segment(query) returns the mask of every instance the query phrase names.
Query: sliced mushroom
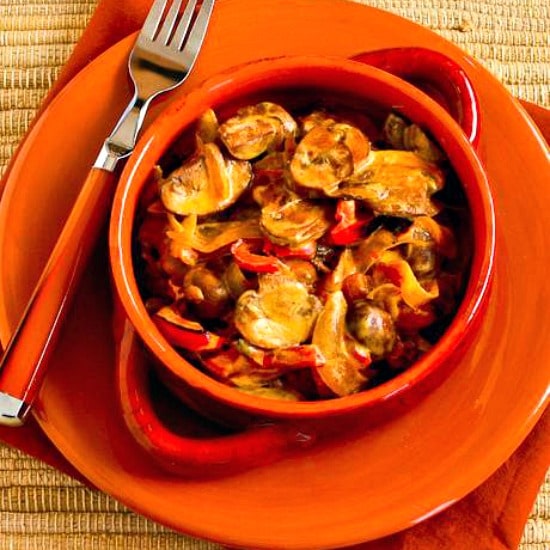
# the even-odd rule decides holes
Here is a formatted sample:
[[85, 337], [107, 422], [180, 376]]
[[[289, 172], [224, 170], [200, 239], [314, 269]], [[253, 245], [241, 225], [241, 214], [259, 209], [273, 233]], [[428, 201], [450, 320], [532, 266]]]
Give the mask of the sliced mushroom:
[[299, 120], [302, 135], [307, 133], [317, 126], [323, 126], [328, 127], [337, 124], [344, 124], [359, 130], [372, 141], [376, 140], [380, 133], [376, 125], [367, 113], [357, 111], [338, 108], [338, 113], [321, 110], [314, 111]]
[[270, 185], [260, 185], [253, 188], [252, 196], [256, 203], [262, 207], [260, 219], [260, 226], [271, 242], [278, 245], [295, 247], [319, 239], [328, 229], [330, 225], [330, 207], [325, 203], [316, 202], [312, 200], [302, 198], [286, 186], [283, 181]]
[[313, 291], [315, 290], [315, 286], [318, 280], [318, 274], [316, 269], [310, 261], [303, 259], [290, 257], [284, 260], [285, 265], [291, 270], [296, 279], [305, 285], [309, 290]]
[[199, 119], [197, 125], [196, 136], [197, 134], [198, 139], [204, 143], [214, 142], [217, 138], [219, 127], [219, 123], [215, 112], [211, 109], [207, 109]]
[[278, 200], [267, 204], [262, 208], [260, 225], [270, 240], [275, 244], [282, 245], [296, 246], [311, 241], [315, 241], [322, 237], [331, 225], [330, 209], [327, 204], [316, 202], [307, 199], [295, 198], [281, 204]]
[[434, 246], [427, 244], [422, 245], [416, 244], [408, 244], [403, 257], [405, 258], [417, 278], [421, 278], [432, 277], [436, 275], [439, 269], [440, 262]]
[[281, 106], [275, 103], [267, 101], [264, 101], [252, 106], [246, 107], [238, 111], [244, 115], [257, 114], [277, 119], [282, 125], [286, 136], [294, 135], [297, 129], [297, 124], [293, 117]]
[[176, 214], [185, 215], [191, 214], [204, 215], [213, 213], [224, 209], [235, 202], [247, 187], [252, 177], [251, 165], [245, 161], [225, 160], [217, 145], [213, 143], [199, 144], [197, 152], [182, 165], [160, 182], [160, 196], [163, 204], [168, 211]]
[[288, 275], [282, 274], [267, 274], [259, 277], [259, 289], [244, 292], [237, 301], [235, 312], [235, 325], [244, 338], [253, 345], [266, 349], [273, 349], [297, 345], [307, 340], [310, 336], [316, 319], [321, 307], [321, 303], [317, 297], [309, 293], [306, 286]]
[[329, 126], [337, 122], [335, 119], [325, 111], [317, 110], [307, 115], [300, 120], [301, 129], [304, 134], [306, 134], [311, 131], [314, 127], [321, 126]]
[[406, 150], [412, 151], [428, 162], [437, 163], [442, 162], [445, 158], [445, 156], [441, 150], [426, 134], [417, 124], [411, 124], [405, 129], [403, 137], [404, 141], [404, 146]]
[[407, 230], [398, 236], [398, 242], [404, 244], [403, 250], [404, 256], [417, 277], [424, 278], [438, 273], [442, 257], [451, 259], [456, 257], [457, 253], [456, 244], [451, 231], [447, 228], [439, 224], [432, 218], [425, 216], [416, 217]]
[[393, 320], [390, 314], [383, 309], [372, 304], [367, 301], [361, 301], [355, 303], [350, 317], [348, 326], [355, 337], [364, 345], [368, 348], [373, 355], [381, 357], [390, 352], [393, 348], [396, 338], [396, 332]]
[[300, 185], [312, 189], [318, 189], [330, 195], [342, 180], [353, 174], [353, 158], [349, 148], [338, 140], [336, 136], [323, 126], [316, 126], [300, 142], [291, 161], [290, 168], [293, 179]]
[[386, 119], [384, 124], [383, 131], [384, 138], [393, 149], [401, 150], [405, 150], [404, 138], [404, 134], [408, 124], [403, 118], [392, 112]]
[[236, 263], [233, 260], [226, 269], [223, 275], [224, 282], [231, 296], [236, 301], [244, 292], [253, 288], [255, 279], [249, 279]]
[[297, 184], [310, 189], [320, 190], [329, 195], [336, 191], [341, 181], [357, 172], [361, 171], [369, 155], [370, 149], [370, 143], [367, 137], [357, 128], [345, 123], [335, 123], [331, 124], [314, 125], [298, 144], [290, 164], [290, 173]]
[[232, 301], [229, 291], [223, 279], [212, 270], [203, 265], [198, 265], [189, 269], [184, 278], [182, 288], [185, 298], [191, 306], [194, 313], [201, 319], [212, 319], [219, 318], [228, 311]]
[[294, 135], [297, 127], [296, 123], [289, 113], [278, 105], [270, 102], [264, 102], [240, 109], [235, 116], [228, 119], [219, 127], [219, 136], [231, 155], [238, 159], [248, 160], [255, 158], [268, 151], [273, 151], [283, 143], [286, 137]]
[[363, 169], [363, 165], [368, 161], [371, 149], [370, 141], [360, 129], [347, 123], [336, 123], [330, 127], [332, 131], [340, 136], [340, 140], [347, 146], [351, 153], [353, 160], [353, 165], [354, 173], [358, 173]]
[[315, 372], [323, 383], [337, 396], [343, 396], [355, 393], [364, 388], [369, 378], [365, 372], [364, 363], [356, 358], [350, 351], [346, 343], [348, 336], [346, 332], [346, 316], [348, 308], [347, 303], [342, 291], [337, 291], [330, 294], [323, 308], [318, 317], [313, 334], [312, 343], [317, 346], [321, 354], [325, 359], [325, 364], [317, 368]]
[[275, 181], [267, 184], [254, 185], [252, 189], [252, 199], [261, 207], [270, 205], [272, 207], [283, 204], [294, 199], [299, 198], [299, 196], [288, 188], [285, 181], [279, 178]]
[[363, 172], [345, 180], [339, 186], [333, 195], [346, 197], [364, 201], [378, 214], [411, 218], [422, 215], [433, 216], [440, 211], [431, 199], [431, 195], [443, 187], [444, 181], [443, 173], [435, 164], [429, 163], [413, 152], [392, 150], [371, 151], [368, 163]]
[[384, 136], [391, 147], [395, 149], [411, 151], [417, 154], [426, 161], [436, 163], [442, 162], [445, 158], [444, 154], [440, 149], [417, 124], [411, 124], [401, 117], [392, 112], [386, 119], [383, 130]]

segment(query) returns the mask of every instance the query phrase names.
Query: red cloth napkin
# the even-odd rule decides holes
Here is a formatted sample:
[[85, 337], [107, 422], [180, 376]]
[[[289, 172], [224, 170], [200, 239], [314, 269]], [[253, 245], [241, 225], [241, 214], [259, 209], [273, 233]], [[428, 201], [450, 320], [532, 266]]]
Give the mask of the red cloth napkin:
[[[550, 463], [550, 410], [547, 410], [526, 440], [504, 465], [477, 489], [447, 510], [416, 526], [386, 538], [353, 547], [357, 550], [432, 550], [443, 549], [470, 550], [492, 550], [517, 549], [527, 518]], [[81, 39], [45, 101], [45, 107], [68, 81], [88, 63], [115, 43], [140, 27], [151, 4], [151, 0], [102, 0]], [[0, 427], [0, 440], [44, 461], [52, 466], [83, 479], [63, 458], [43, 434], [32, 418], [25, 427], [16, 429]], [[524, 102], [523, 104], [550, 142], [550, 111]]]

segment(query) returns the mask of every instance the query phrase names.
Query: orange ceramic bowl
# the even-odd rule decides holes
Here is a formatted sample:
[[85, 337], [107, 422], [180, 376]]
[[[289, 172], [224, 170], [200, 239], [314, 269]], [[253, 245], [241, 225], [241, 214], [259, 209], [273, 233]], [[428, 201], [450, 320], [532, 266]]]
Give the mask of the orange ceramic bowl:
[[[201, 414], [222, 422], [243, 426], [257, 420], [279, 422], [322, 422], [330, 418], [346, 421], [343, 417], [386, 404], [395, 403], [397, 398], [420, 388], [426, 392], [427, 382], [440, 383], [449, 369], [459, 364], [461, 353], [471, 345], [489, 295], [495, 244], [495, 224], [491, 191], [482, 165], [472, 144], [456, 121], [441, 105], [416, 87], [387, 72], [360, 62], [333, 58], [303, 57], [283, 57], [260, 61], [235, 68], [209, 80], [187, 96], [177, 97], [154, 122], [141, 139], [123, 171], [114, 202], [110, 228], [110, 255], [115, 290], [125, 314], [159, 367], [161, 376], [182, 399]], [[456, 315], [438, 342], [414, 364], [401, 374], [378, 386], [350, 396], [307, 402], [293, 402], [264, 398], [243, 393], [212, 378], [185, 360], [166, 340], [150, 318], [142, 300], [133, 262], [134, 223], [141, 194], [152, 173], [154, 167], [179, 138], [187, 132], [208, 107], [218, 112], [290, 93], [306, 96], [313, 93], [339, 98], [339, 102], [364, 105], [367, 112], [374, 108], [388, 112], [398, 110], [403, 116], [419, 125], [433, 136], [446, 155], [464, 189], [471, 214], [472, 250], [468, 282]]]

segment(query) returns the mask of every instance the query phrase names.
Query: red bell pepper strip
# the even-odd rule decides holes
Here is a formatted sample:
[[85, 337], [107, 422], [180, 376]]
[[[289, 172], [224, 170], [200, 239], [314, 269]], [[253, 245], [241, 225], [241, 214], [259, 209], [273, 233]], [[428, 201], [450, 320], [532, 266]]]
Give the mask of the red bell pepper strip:
[[267, 254], [276, 256], [280, 258], [292, 258], [309, 259], [314, 258], [317, 252], [317, 245], [316, 241], [312, 241], [306, 242], [298, 246], [294, 247], [279, 245], [272, 242], [267, 238], [264, 240], [263, 251]]
[[241, 269], [258, 273], [274, 273], [280, 271], [281, 267], [281, 263], [276, 257], [268, 255], [264, 255], [254, 252], [262, 247], [261, 241], [257, 241], [238, 239], [231, 247], [231, 252], [237, 264]]
[[364, 237], [363, 230], [372, 220], [374, 216], [370, 213], [364, 212], [358, 212], [356, 201], [349, 199], [338, 200], [335, 216], [337, 223], [328, 233], [329, 242], [334, 245], [346, 246], [353, 243]]
[[206, 330], [198, 331], [183, 328], [174, 324], [159, 316], [153, 316], [152, 320], [161, 333], [172, 346], [194, 352], [219, 349], [224, 344], [224, 339], [217, 335]]

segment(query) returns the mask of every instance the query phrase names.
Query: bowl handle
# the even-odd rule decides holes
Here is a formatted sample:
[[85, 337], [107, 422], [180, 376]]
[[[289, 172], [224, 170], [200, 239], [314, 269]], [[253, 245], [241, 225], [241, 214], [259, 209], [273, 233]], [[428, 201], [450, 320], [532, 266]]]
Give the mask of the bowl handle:
[[[210, 428], [206, 434], [196, 435], [185, 435], [179, 430], [170, 428], [160, 417], [153, 404], [150, 391], [150, 375], [154, 368], [130, 322], [125, 319], [119, 319], [116, 331], [117, 341], [117, 380], [116, 386], [124, 420], [133, 437], [148, 454], [164, 469], [174, 474], [198, 477], [208, 477], [232, 474], [242, 470], [264, 465], [280, 459], [297, 450], [310, 447], [315, 439], [314, 435], [291, 423], [283, 422], [262, 423], [237, 433], [223, 434]], [[177, 415], [186, 414], [193, 418], [197, 416], [180, 402], [171, 412]], [[201, 432], [201, 422], [195, 419], [191, 432]]]
[[460, 125], [473, 146], [477, 148], [480, 134], [480, 112], [479, 101], [471, 81], [466, 72], [457, 62], [440, 52], [420, 47], [402, 47], [385, 49], [365, 52], [355, 55], [350, 59], [377, 67], [403, 79], [416, 86], [429, 95], [444, 107]]

